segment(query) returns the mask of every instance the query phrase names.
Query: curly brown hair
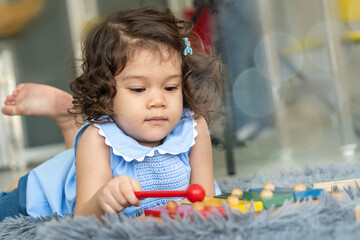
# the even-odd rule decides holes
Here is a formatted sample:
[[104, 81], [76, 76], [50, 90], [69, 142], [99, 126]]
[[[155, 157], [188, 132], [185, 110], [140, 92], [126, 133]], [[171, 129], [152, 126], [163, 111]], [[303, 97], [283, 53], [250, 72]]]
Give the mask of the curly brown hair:
[[[116, 82], [115, 77], [125, 68], [127, 63], [138, 49], [148, 49], [160, 52], [163, 45], [170, 54], [175, 52], [180, 53], [182, 60], [183, 90], [183, 106], [193, 110], [195, 119], [202, 115], [209, 123], [215, 106], [220, 102], [222, 90], [222, 72], [223, 66], [219, 58], [206, 52], [201, 41], [193, 31], [193, 24], [176, 18], [169, 9], [162, 9], [146, 7], [142, 7], [130, 10], [117, 12], [89, 30], [83, 43], [83, 55], [82, 74], [70, 84], [74, 99], [71, 113], [77, 116], [81, 116], [83, 120], [95, 123], [108, 122], [113, 114], [112, 100], [116, 94]], [[189, 37], [193, 50], [193, 54], [184, 56], [183, 52], [185, 48], [184, 37]], [[104, 115], [108, 115], [107, 119]]]

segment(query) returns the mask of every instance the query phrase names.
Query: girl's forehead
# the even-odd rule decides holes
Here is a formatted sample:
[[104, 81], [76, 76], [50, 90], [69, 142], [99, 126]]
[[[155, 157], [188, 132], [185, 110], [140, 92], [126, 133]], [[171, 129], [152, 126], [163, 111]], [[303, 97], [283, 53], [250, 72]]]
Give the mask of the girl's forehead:
[[152, 49], [142, 49], [140, 50], [136, 50], [128, 60], [124, 70], [128, 68], [137, 67], [133, 65], [137, 65], [149, 66], [156, 65], [165, 65], [181, 69], [181, 63], [182, 61], [181, 56], [178, 52], [174, 51], [169, 51], [165, 49], [160, 49], [160, 51], [155, 51]]
[[122, 78], [126, 78], [128, 75], [133, 76], [145, 76], [150, 74], [155, 76], [157, 75], [172, 76], [181, 75], [182, 71], [181, 70], [182, 63], [181, 59], [181, 55], [176, 53], [175, 51], [173, 52], [161, 51], [163, 52], [154, 51], [146, 49], [141, 50], [137, 50], [128, 61], [124, 69], [119, 73], [118, 77]]
[[159, 46], [149, 47], [145, 47], [138, 49], [137, 49], [131, 54], [130, 55], [128, 60], [129, 63], [140, 58], [141, 60], [146, 61], [152, 62], [155, 61], [162, 62], [173, 61], [176, 63], [181, 62], [181, 56], [179, 52], [174, 49], [165, 46], [157, 45]]

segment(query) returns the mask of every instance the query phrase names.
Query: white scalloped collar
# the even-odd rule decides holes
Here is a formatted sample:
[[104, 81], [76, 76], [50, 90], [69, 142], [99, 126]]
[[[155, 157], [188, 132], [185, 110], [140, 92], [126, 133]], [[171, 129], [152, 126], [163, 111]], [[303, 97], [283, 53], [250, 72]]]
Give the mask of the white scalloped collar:
[[143, 161], [146, 156], [152, 157], [157, 150], [161, 154], [169, 153], [170, 154], [175, 155], [186, 152], [195, 144], [195, 139], [198, 134], [195, 128], [197, 123], [192, 117], [194, 113], [189, 110], [184, 108], [180, 121], [173, 131], [167, 136], [161, 145], [153, 148], [141, 145], [138, 142], [121, 131], [114, 122], [99, 124], [94, 124], [95, 127], [99, 128], [99, 134], [105, 138], [105, 143], [112, 148], [114, 154], [123, 157], [125, 161], [129, 162], [133, 160]]

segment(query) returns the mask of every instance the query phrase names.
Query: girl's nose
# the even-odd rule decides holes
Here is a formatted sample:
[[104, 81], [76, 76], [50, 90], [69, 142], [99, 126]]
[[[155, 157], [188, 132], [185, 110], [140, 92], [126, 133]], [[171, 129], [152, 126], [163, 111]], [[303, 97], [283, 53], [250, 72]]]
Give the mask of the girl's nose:
[[161, 93], [152, 93], [148, 102], [148, 108], [161, 108], [166, 107], [166, 101], [164, 97]]

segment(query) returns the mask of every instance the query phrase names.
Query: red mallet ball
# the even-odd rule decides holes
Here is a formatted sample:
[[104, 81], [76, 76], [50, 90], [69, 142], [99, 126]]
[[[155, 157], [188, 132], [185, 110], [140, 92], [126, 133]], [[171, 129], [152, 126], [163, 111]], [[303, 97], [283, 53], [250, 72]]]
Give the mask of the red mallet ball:
[[201, 185], [197, 184], [191, 184], [188, 188], [186, 192], [186, 198], [191, 202], [198, 202], [202, 201], [205, 197], [205, 191], [202, 187]]

